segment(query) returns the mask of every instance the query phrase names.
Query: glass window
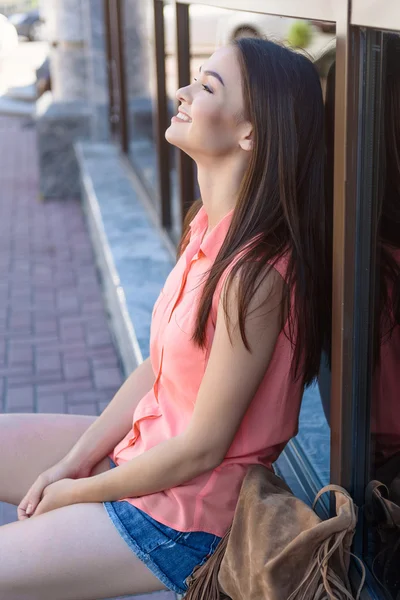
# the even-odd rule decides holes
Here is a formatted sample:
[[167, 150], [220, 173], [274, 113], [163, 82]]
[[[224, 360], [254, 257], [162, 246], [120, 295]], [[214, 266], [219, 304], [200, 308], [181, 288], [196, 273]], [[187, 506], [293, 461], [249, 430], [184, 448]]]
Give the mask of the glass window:
[[365, 35], [365, 56], [367, 69], [364, 81], [366, 88], [363, 110], [368, 112], [368, 124], [363, 141], [363, 160], [373, 163], [373, 174], [371, 178], [372, 231], [371, 250], [371, 264], [373, 268], [371, 280], [370, 333], [369, 341], [370, 353], [370, 378], [365, 406], [368, 416], [366, 426], [367, 438], [365, 464], [365, 524], [362, 548], [363, 556], [372, 573], [381, 597], [396, 600], [400, 597], [400, 383], [399, 375], [400, 371], [400, 32], [368, 31]]
[[127, 119], [128, 155], [134, 166], [137, 173], [148, 190], [148, 197], [158, 209], [158, 191], [157, 186], [158, 174], [154, 116], [154, 100], [156, 96], [155, 66], [154, 57], [154, 27], [152, 2], [139, 2], [135, 0], [124, 0], [123, 13], [123, 47], [125, 66], [125, 88]]

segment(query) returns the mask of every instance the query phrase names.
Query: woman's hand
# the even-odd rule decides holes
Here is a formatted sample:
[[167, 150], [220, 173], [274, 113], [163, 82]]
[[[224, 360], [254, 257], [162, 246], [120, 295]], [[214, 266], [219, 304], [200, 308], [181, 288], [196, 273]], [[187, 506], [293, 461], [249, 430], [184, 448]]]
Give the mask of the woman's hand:
[[76, 502], [75, 492], [78, 481], [71, 479], [62, 479], [47, 486], [43, 492], [42, 498], [32, 516], [34, 517], [59, 508], [73, 504]]
[[18, 507], [18, 520], [23, 520], [28, 518], [33, 515], [41, 499], [45, 489], [52, 484], [61, 480], [68, 479], [77, 479], [82, 477], [86, 477], [90, 474], [91, 466], [85, 466], [76, 460], [72, 460], [66, 457], [42, 473], [36, 480], [30, 488]]

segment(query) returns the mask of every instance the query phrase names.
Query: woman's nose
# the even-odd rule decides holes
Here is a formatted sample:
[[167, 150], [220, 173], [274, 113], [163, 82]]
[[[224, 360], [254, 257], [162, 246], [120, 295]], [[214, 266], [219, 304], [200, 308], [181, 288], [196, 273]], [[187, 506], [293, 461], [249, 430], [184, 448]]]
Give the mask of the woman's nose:
[[186, 87], [179, 88], [176, 93], [176, 99], [181, 102], [186, 102], [184, 103], [190, 104], [191, 101], [190, 86], [184, 86]]

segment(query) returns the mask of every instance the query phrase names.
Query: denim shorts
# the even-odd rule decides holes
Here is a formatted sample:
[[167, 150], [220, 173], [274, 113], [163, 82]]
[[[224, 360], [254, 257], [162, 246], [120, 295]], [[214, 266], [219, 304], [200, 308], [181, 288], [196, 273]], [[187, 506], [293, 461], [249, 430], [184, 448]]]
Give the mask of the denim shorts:
[[[122, 537], [135, 554], [167, 588], [179, 594], [183, 594], [188, 590], [186, 580], [192, 573], [195, 567], [204, 563], [214, 552], [221, 538], [215, 535], [204, 532], [181, 532], [160, 523], [144, 512], [126, 501], [103, 502], [103, 504], [111, 520]], [[115, 463], [110, 459], [111, 468], [116, 467]]]

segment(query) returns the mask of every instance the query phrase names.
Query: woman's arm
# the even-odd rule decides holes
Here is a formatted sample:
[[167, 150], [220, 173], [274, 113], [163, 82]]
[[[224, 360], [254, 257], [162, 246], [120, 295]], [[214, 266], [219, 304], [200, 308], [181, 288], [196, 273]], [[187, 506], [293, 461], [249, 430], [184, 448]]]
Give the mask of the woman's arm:
[[229, 335], [221, 300], [219, 306], [215, 333], [207, 368], [201, 384], [190, 424], [185, 432], [154, 447], [117, 468], [93, 477], [78, 480], [74, 488], [74, 503], [109, 501], [150, 494], [179, 485], [218, 466], [224, 459], [246, 412], [268, 367], [281, 326], [281, 306], [284, 282], [276, 271], [272, 269], [252, 299], [246, 321], [246, 331], [251, 353], [244, 346], [237, 323], [237, 297], [238, 281], [232, 286], [228, 299], [228, 311], [231, 339]]
[[101, 414], [81, 437], [68, 454], [67, 459], [78, 460], [91, 468], [112, 451], [115, 446], [125, 437], [132, 425], [133, 414], [136, 407], [143, 396], [148, 393], [154, 384], [155, 378], [149, 357], [133, 371], [115, 395], [110, 403]]

